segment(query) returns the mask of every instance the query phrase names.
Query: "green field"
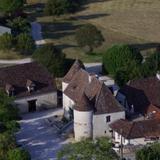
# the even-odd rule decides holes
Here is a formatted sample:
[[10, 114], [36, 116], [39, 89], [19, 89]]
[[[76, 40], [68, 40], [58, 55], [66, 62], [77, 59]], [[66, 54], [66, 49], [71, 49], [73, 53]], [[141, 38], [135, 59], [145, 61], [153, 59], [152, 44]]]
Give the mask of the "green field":
[[[70, 58], [77, 58], [81, 59], [86, 62], [96, 62], [101, 61], [102, 53], [104, 51], [113, 44], [122, 43], [134, 44], [134, 45], [142, 50], [154, 48], [160, 40], [160, 34], [159, 30], [160, 26], [160, 0], [97, 0], [89, 0], [87, 5], [81, 11], [77, 13], [72, 15], [68, 15], [60, 18], [51, 17], [47, 17], [40, 13], [35, 13], [34, 18], [42, 24], [43, 30], [43, 35], [47, 42], [52, 42], [56, 46], [62, 49], [66, 55]], [[91, 23], [95, 25], [102, 31], [105, 41], [102, 46], [95, 50], [96, 54], [90, 55], [86, 55], [81, 48], [78, 47], [75, 41], [74, 34], [77, 28], [85, 23]]]

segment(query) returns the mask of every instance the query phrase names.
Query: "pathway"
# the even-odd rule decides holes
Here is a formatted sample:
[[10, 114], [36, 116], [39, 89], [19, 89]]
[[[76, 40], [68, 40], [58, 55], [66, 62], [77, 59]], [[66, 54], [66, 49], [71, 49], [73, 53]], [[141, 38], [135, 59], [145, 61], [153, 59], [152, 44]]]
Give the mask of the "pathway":
[[12, 60], [0, 60], [0, 64], [21, 64], [28, 63], [32, 62], [32, 59], [30, 58], [24, 58], [26, 59]]

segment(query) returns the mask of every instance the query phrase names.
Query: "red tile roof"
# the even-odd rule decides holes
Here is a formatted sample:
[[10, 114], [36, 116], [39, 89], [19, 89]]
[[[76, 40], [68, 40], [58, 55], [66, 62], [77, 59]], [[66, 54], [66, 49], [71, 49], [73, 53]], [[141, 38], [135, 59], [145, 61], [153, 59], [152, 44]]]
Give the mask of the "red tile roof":
[[89, 73], [82, 69], [80, 69], [74, 76], [68, 86], [64, 92], [67, 96], [75, 102], [75, 109], [79, 110], [80, 111], [94, 110], [94, 113], [97, 114], [101, 114], [108, 113], [124, 111], [122, 107], [116, 100], [109, 89], [93, 75], [89, 75]]
[[152, 137], [159, 137], [160, 135], [160, 119], [143, 120], [141, 121], [130, 122], [126, 120], [122, 119], [116, 121], [111, 124], [110, 123], [110, 128], [114, 131], [118, 133], [127, 139], [143, 138]]
[[85, 69], [84, 65], [83, 65], [82, 61], [78, 60], [76, 60], [72, 66], [69, 71], [65, 76], [63, 79], [63, 82], [69, 83], [77, 72], [81, 69]]
[[119, 92], [120, 92], [125, 95], [129, 104], [130, 105], [134, 104], [135, 111], [140, 112], [145, 112], [146, 114], [146, 111], [149, 105], [152, 104], [155, 106], [160, 107], [160, 80], [159, 80], [155, 77], [150, 77], [148, 78], [142, 79], [130, 81], [129, 84], [125, 85]]

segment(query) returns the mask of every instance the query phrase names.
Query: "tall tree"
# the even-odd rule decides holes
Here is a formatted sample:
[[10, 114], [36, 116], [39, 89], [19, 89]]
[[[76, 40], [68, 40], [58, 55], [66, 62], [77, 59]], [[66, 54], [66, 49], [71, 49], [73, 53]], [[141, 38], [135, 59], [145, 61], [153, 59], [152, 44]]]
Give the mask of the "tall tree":
[[108, 49], [104, 54], [103, 59], [103, 63], [105, 70], [109, 73], [113, 75], [115, 75], [118, 70], [123, 69], [127, 70], [130, 66], [131, 64], [135, 64], [136, 65], [141, 64], [143, 58], [141, 54], [134, 49], [130, 47], [127, 45], [114, 45], [114, 46]]
[[85, 49], [86, 52], [90, 52], [91, 51], [95, 48], [102, 44], [102, 43], [104, 40], [103, 36], [100, 30], [97, 29], [96, 26], [95, 26], [91, 24], [88, 24], [84, 25], [77, 30], [75, 36], [75, 38], [79, 46]]
[[33, 59], [34, 59], [39, 62], [43, 64], [53, 75], [58, 77], [63, 76], [65, 67], [64, 64], [65, 66], [65, 54], [56, 48], [51, 44], [46, 44], [48, 45], [45, 45], [39, 48], [35, 51], [33, 55]]

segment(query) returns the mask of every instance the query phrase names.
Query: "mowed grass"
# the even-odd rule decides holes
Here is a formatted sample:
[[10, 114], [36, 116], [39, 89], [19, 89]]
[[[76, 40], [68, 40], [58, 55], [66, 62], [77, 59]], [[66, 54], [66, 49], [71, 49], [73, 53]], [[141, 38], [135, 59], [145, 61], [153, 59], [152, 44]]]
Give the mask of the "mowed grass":
[[0, 50], [0, 59], [7, 60], [11, 60], [18, 59], [27, 58], [23, 55], [21, 55], [21, 54], [11, 50], [8, 51], [7, 49], [6, 51]]
[[[152, 47], [151, 43], [160, 43], [160, 34], [159, 30], [160, 26], [160, 0], [89, 0], [88, 4], [80, 11], [75, 14], [71, 15], [64, 16], [60, 18], [50, 17], [43, 16], [43, 14], [38, 14], [42, 16], [37, 15], [36, 20], [42, 24], [43, 35], [47, 42], [52, 43], [56, 46], [62, 49], [68, 58], [78, 58], [86, 62], [100, 62], [102, 59], [102, 53], [109, 47], [114, 44], [125, 43], [129, 44], [140, 45], [141, 49], [149, 48], [148, 45]], [[105, 41], [102, 46], [94, 50], [94, 54], [85, 54], [83, 50], [78, 46], [75, 40], [75, 32], [79, 27], [86, 23], [91, 23], [97, 26], [101, 30], [104, 37]], [[144, 44], [144, 47], [141, 46]]]

